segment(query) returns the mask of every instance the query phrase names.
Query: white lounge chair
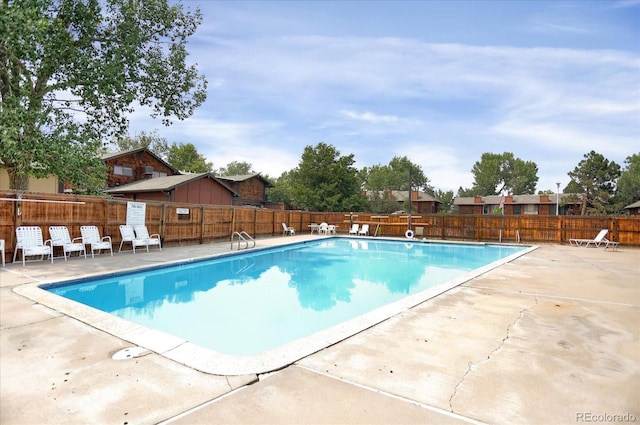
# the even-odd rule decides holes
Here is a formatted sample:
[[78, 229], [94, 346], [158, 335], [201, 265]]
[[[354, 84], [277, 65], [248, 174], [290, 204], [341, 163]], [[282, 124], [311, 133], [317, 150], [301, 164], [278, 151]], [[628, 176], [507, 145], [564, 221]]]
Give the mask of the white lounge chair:
[[288, 226], [283, 222], [282, 221], [283, 232], [283, 236], [287, 235], [287, 234], [292, 236], [295, 235], [295, 228]]
[[110, 251], [110, 255], [113, 256], [112, 245], [112, 241], [110, 236], [101, 237], [97, 226], [81, 226], [82, 243], [86, 246], [86, 245], [90, 245], [92, 258], [94, 258], [95, 251], [98, 251], [98, 254], [100, 254], [102, 250], [108, 249]]
[[582, 246], [587, 247], [592, 244], [598, 248], [602, 243], [607, 244], [610, 242], [604, 237], [608, 234], [608, 229], [602, 229], [595, 238], [591, 239], [586, 239], [570, 238], [569, 241], [570, 245], [578, 247]]
[[361, 229], [358, 231], [358, 235], [364, 235], [368, 236], [369, 234], [369, 225], [367, 224], [363, 224]]
[[357, 235], [359, 230], [359, 224], [355, 223], [353, 223], [349, 231], [349, 235]]
[[148, 249], [147, 244], [145, 240], [139, 239], [137, 238], [135, 233], [133, 227], [129, 225], [120, 225], [119, 228], [121, 236], [121, 241], [118, 252], [120, 252], [124, 243], [132, 243], [132, 249], [135, 255], [135, 248], [141, 246], [147, 247], [147, 251]]
[[67, 261], [67, 256], [74, 252], [82, 253], [86, 260], [86, 250], [81, 237], [71, 238], [68, 228], [65, 226], [50, 226], [49, 231], [53, 250], [56, 247], [61, 247], [63, 251], [64, 260]]
[[16, 247], [14, 252], [13, 261], [15, 264], [18, 250], [22, 250], [22, 257], [23, 267], [25, 264], [25, 258], [29, 256], [41, 256], [43, 260], [45, 255], [49, 255], [50, 260], [53, 264], [53, 247], [50, 240], [43, 241], [42, 229], [38, 226], [20, 226], [16, 228]]
[[146, 248], [149, 253], [149, 246], [157, 245], [161, 252], [161, 240], [159, 234], [149, 234], [146, 225], [137, 225], [133, 226], [135, 234], [137, 239], [145, 241]]

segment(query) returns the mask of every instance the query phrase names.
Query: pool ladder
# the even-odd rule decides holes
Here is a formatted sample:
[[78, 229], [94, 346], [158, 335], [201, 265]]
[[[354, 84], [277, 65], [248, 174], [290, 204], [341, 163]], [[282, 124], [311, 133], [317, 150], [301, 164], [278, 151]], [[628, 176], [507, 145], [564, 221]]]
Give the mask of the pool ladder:
[[251, 248], [255, 247], [256, 243], [254, 239], [246, 232], [244, 231], [240, 231], [242, 232], [233, 232], [231, 239], [231, 248], [233, 251], [235, 237], [237, 236], [238, 250], [242, 249], [241, 248], [241, 243], [244, 242], [245, 244], [244, 250], [249, 248], [249, 242], [253, 243], [252, 244]]

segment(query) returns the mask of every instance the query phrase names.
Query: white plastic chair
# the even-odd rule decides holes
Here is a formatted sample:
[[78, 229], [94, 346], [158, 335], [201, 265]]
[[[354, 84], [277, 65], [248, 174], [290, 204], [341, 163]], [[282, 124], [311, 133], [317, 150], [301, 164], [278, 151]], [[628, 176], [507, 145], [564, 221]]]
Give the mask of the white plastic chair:
[[283, 236], [287, 235], [287, 234], [292, 236], [295, 235], [295, 228], [288, 226], [283, 222], [282, 221], [283, 232]]
[[58, 246], [62, 248], [65, 261], [67, 261], [67, 256], [74, 252], [82, 253], [86, 260], [86, 250], [81, 237], [71, 239], [67, 226], [49, 226], [49, 232], [51, 237], [52, 249]]
[[2, 267], [5, 267], [5, 243], [4, 239], [0, 239], [0, 252], [2, 264]]
[[85, 246], [90, 244], [92, 258], [94, 258], [94, 252], [98, 250], [98, 256], [102, 250], [108, 249], [110, 251], [110, 255], [113, 256], [112, 245], [112, 241], [110, 236], [101, 237], [97, 226], [81, 226], [80, 230], [82, 237], [82, 242]]
[[50, 240], [43, 241], [42, 229], [38, 226], [20, 226], [16, 228], [16, 236], [17, 240], [13, 258], [13, 262], [16, 262], [18, 249], [22, 251], [22, 258], [23, 266], [25, 266], [26, 256], [41, 256], [43, 260], [45, 255], [49, 255], [50, 260], [53, 264], [53, 247]]
[[329, 227], [327, 223], [325, 222], [323, 222], [319, 225], [318, 230], [318, 234], [322, 234], [327, 235], [329, 231]]
[[147, 247], [148, 252], [148, 248], [146, 240], [141, 239], [137, 238], [135, 233], [133, 227], [129, 225], [120, 225], [119, 228], [121, 236], [121, 240], [118, 252], [120, 252], [124, 243], [132, 243], [132, 249], [135, 255], [135, 250], [136, 246], [143, 246]]
[[355, 223], [353, 223], [349, 231], [349, 235], [357, 235], [359, 230], [359, 224]]
[[368, 236], [369, 234], [369, 225], [367, 224], [363, 224], [361, 229], [358, 231], [358, 235], [364, 235]]
[[137, 225], [133, 226], [136, 237], [136, 239], [145, 241], [146, 248], [149, 253], [149, 246], [154, 245], [158, 245], [161, 252], [161, 242], [159, 234], [155, 234], [149, 235], [147, 227], [144, 225]]

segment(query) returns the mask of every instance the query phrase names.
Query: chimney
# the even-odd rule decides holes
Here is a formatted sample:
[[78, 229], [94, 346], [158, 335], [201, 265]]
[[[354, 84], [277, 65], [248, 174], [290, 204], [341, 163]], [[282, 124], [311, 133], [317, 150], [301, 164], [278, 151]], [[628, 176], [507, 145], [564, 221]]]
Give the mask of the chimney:
[[417, 201], [419, 198], [419, 192], [417, 191], [412, 191], [411, 194], [411, 200], [413, 201]]

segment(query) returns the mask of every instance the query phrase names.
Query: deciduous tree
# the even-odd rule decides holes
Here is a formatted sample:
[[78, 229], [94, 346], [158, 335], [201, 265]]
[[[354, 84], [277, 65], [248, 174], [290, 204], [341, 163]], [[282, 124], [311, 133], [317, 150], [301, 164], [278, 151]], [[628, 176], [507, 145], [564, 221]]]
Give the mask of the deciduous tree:
[[366, 199], [361, 193], [357, 176], [357, 169], [353, 168], [354, 160], [353, 155], [341, 156], [339, 151], [334, 146], [321, 142], [314, 147], [310, 146], [305, 147], [299, 166], [289, 173], [291, 188], [292, 201], [296, 207], [318, 211], [361, 211], [366, 203]]
[[182, 5], [168, 0], [132, 1], [116, 0], [0, 0], [0, 94], [2, 102], [0, 109], [0, 158], [9, 172], [11, 189], [25, 190], [30, 175], [38, 177], [53, 174], [77, 188], [87, 189], [104, 181], [106, 170], [99, 156], [105, 138], [126, 134], [129, 115], [138, 104], [150, 110], [153, 117], [159, 117], [168, 125], [172, 117], [185, 120], [206, 98], [206, 82], [195, 66], [187, 63], [186, 43], [201, 22], [200, 11], [185, 11]]
[[429, 191], [434, 189], [429, 185], [429, 180], [425, 175], [421, 166], [413, 163], [405, 156], [401, 157], [396, 156], [392, 158], [388, 165], [375, 165], [369, 168], [364, 169], [365, 188], [369, 190], [379, 191], [387, 189], [396, 190], [403, 190], [407, 191], [409, 188], [409, 170], [411, 170], [411, 181], [412, 189], [418, 189], [424, 191]]
[[625, 160], [625, 167], [622, 171], [617, 183], [615, 199], [618, 205], [618, 209], [621, 209], [628, 205], [640, 200], [640, 153], [628, 156]]
[[219, 171], [219, 175], [224, 176], [231, 176], [244, 175], [255, 174], [252, 164], [242, 161], [233, 161], [225, 166], [227, 167], [222, 167]]
[[534, 194], [538, 180], [537, 172], [538, 170], [536, 163], [516, 158], [512, 152], [506, 152], [501, 154], [489, 153], [483, 153], [480, 160], [475, 163], [471, 170], [474, 176], [474, 183], [471, 190], [461, 188], [458, 192], [469, 193], [482, 196], [491, 195], [496, 195], [506, 191], [516, 194]]
[[150, 151], [160, 158], [166, 161], [169, 151], [169, 145], [167, 139], [159, 135], [157, 131], [147, 133], [143, 131], [133, 137], [127, 136], [119, 138], [114, 143], [116, 147], [119, 151], [124, 151], [142, 148], [148, 149]]
[[195, 146], [191, 143], [179, 143], [177, 144], [173, 144], [169, 147], [169, 151], [167, 157], [167, 162], [178, 170], [190, 173], [198, 173], [211, 172], [213, 168], [213, 163], [207, 162], [205, 157], [199, 154]]

